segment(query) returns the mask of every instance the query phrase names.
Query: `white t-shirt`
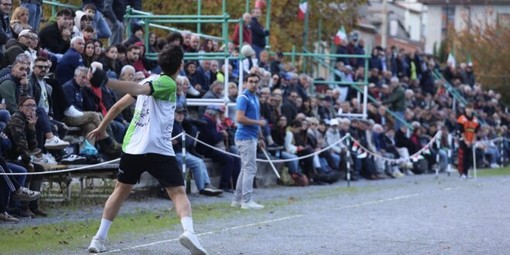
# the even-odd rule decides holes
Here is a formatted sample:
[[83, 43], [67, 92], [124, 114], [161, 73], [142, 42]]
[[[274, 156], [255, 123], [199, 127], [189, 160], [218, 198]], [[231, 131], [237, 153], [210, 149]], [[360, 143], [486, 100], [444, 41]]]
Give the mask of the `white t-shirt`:
[[176, 106], [176, 94], [177, 86], [175, 81], [170, 77], [166, 75], [150, 77], [140, 83], [143, 84], [153, 79], [151, 83], [154, 92], [150, 95], [139, 95], [137, 99], [134, 114], [123, 141], [123, 152], [130, 154], [137, 154], [156, 153], [162, 155], [175, 156], [171, 140], [174, 121], [174, 114]]

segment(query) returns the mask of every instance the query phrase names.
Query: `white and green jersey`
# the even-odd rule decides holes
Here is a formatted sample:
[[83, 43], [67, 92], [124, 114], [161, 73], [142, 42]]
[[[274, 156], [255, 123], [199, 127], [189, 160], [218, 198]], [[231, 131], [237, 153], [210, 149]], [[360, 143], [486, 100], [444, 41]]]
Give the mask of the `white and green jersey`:
[[[152, 80], [153, 93], [150, 95], [141, 95], [137, 97], [136, 105], [132, 121], [129, 126], [123, 141], [123, 152], [130, 154], [137, 154], [156, 153], [162, 155], [175, 156], [171, 140], [174, 121], [174, 114], [176, 106], [176, 94], [177, 86], [175, 81], [170, 77], [165, 74], [160, 76], [150, 77]], [[145, 79], [142, 84], [151, 81]]]

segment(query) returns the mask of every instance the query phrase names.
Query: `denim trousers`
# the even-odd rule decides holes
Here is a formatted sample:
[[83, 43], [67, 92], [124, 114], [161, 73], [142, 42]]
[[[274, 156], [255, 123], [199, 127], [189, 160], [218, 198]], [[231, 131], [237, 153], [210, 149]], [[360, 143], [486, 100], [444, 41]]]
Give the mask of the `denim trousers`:
[[[206, 184], [210, 184], [210, 180], [205, 163], [202, 159], [190, 153], [186, 153], [186, 167], [190, 169], [191, 169], [196, 186], [199, 191], [204, 189]], [[180, 167], [181, 166], [182, 166], [183, 153], [176, 153], [176, 159]]]

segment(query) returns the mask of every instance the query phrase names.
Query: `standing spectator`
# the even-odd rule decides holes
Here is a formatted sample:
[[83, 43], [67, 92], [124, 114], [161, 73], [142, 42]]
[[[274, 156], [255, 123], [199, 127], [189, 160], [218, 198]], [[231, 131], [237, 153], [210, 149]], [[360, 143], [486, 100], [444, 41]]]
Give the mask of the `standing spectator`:
[[251, 19], [251, 15], [248, 13], [244, 13], [242, 17], [243, 21], [242, 42], [239, 41], [240, 26], [237, 23], [234, 29], [234, 33], [231, 39], [235, 45], [240, 47], [245, 44], [251, 45], [252, 43], [252, 34], [249, 26]]
[[465, 112], [457, 120], [457, 134], [459, 138], [458, 159], [458, 170], [460, 175], [462, 179], [467, 179], [468, 175], [468, 170], [473, 164], [473, 154], [472, 150], [475, 142], [477, 141], [476, 135], [480, 127], [477, 117], [473, 115], [474, 109], [472, 104], [468, 103], [465, 107]]
[[266, 37], [269, 36], [269, 30], [265, 29], [260, 23], [258, 19], [260, 18], [262, 13], [260, 8], [253, 8], [252, 11], [251, 15], [250, 28], [252, 36], [252, 41], [251, 46], [252, 46], [256, 53], [256, 57], [260, 60], [260, 52], [265, 49], [266, 43]]
[[12, 20], [11, 18], [10, 25], [12, 30], [13, 38], [17, 38], [20, 32], [25, 29], [32, 29], [32, 28], [28, 23], [29, 15], [29, 11], [26, 7], [18, 6], [14, 11], [12, 15]]
[[65, 53], [62, 57], [57, 66], [55, 73], [59, 84], [61, 85], [67, 82], [73, 78], [73, 74], [77, 67], [84, 66], [83, 58], [81, 54], [82, 54], [84, 50], [85, 40], [81, 37], [74, 37], [71, 41], [71, 46]]
[[403, 125], [405, 125], [404, 114], [406, 107], [405, 91], [400, 84], [398, 78], [394, 77], [391, 80], [390, 90], [385, 90], [386, 94], [385, 98], [381, 103], [385, 105], [389, 105], [389, 109], [396, 115], [395, 124], [395, 130], [397, 130]]
[[20, 2], [21, 6], [27, 8], [29, 12], [28, 21], [28, 23], [35, 32], [38, 32], [39, 30], [40, 25], [42, 16], [42, 0], [20, 0]]
[[12, 7], [12, 1], [10, 0], [0, 0], [0, 15], [2, 19], [1, 18], [0, 29], [0, 46], [2, 46], [6, 44], [9, 39], [13, 38], [12, 30], [11, 29], [9, 17]]
[[123, 41], [123, 36], [125, 27], [124, 23], [124, 17], [126, 9], [125, 4], [123, 0], [104, 0], [104, 6], [103, 13], [109, 24], [112, 35], [109, 40], [109, 45], [112, 45], [120, 43]]
[[235, 136], [235, 142], [238, 147], [241, 157], [242, 168], [237, 180], [237, 184], [234, 194], [234, 199], [231, 205], [234, 207], [240, 207], [243, 209], [262, 209], [264, 206], [255, 202], [252, 197], [253, 187], [253, 183], [257, 170], [256, 158], [257, 150], [257, 144], [261, 149], [265, 149], [264, 137], [260, 129], [267, 124], [266, 120], [260, 118], [260, 110], [259, 101], [256, 95], [260, 79], [256, 74], [249, 74], [246, 81], [247, 87], [237, 99], [236, 112], [236, 119], [238, 123], [238, 127]]
[[145, 32], [143, 27], [140, 23], [136, 22], [132, 22], [131, 25], [131, 34], [123, 43], [125, 46], [129, 48], [129, 46], [133, 45], [138, 42], [143, 42]]

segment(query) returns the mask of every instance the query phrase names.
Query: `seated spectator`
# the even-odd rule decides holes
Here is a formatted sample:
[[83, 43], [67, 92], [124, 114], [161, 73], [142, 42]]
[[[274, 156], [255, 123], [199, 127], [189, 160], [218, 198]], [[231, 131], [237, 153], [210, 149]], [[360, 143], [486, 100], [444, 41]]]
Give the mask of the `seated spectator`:
[[144, 32], [145, 32], [143, 27], [140, 23], [135, 21], [131, 23], [131, 35], [122, 43], [128, 48], [138, 42], [142, 42], [143, 44]]
[[[74, 13], [69, 9], [62, 9], [57, 12], [57, 21], [49, 24], [44, 27], [39, 33], [40, 42], [41, 48], [46, 49], [51, 52], [55, 54], [64, 54], [69, 48], [69, 44], [62, 32], [65, 29], [71, 29], [73, 22], [73, 17]], [[70, 30], [69, 33], [70, 36]]]
[[123, 66], [122, 67], [122, 63], [118, 60], [118, 54], [117, 47], [114, 45], [110, 45], [112, 46], [107, 47], [103, 54], [98, 58], [98, 60], [103, 66], [103, 70], [107, 73], [110, 78], [116, 78], [120, 77], [121, 70]]
[[[199, 194], [209, 196], [217, 196], [222, 195], [223, 191], [214, 187], [211, 183], [206, 166], [202, 158], [200, 158], [190, 153], [187, 153], [185, 159], [186, 167], [190, 168], [192, 172]], [[182, 123], [187, 110], [181, 106], [177, 106], [175, 113], [175, 120], [172, 133], [173, 137], [183, 132], [183, 128]], [[173, 147], [178, 165], [182, 166], [183, 157], [182, 150], [183, 148], [182, 139], [173, 139], [172, 141]], [[187, 138], [187, 144], [185, 145], [188, 151], [189, 147], [193, 146], [193, 140]]]
[[201, 143], [197, 144], [197, 152], [205, 156], [213, 159], [213, 160], [221, 165], [222, 172], [221, 174], [219, 188], [227, 192], [232, 192], [235, 187], [235, 182], [240, 172], [240, 159], [211, 148], [208, 146], [223, 148], [225, 151], [224, 140], [228, 138], [228, 134], [225, 130], [219, 131], [217, 122], [221, 109], [217, 106], [211, 105], [206, 110], [202, 120], [206, 122], [206, 125], [198, 127], [200, 133], [199, 134], [198, 139], [210, 145], [206, 146]]
[[90, 68], [90, 65], [93, 61], [94, 63], [94, 42], [90, 40], [88, 41], [86, 41], [84, 45], [84, 49], [82, 53], [81, 53], [83, 61], [83, 65]]
[[31, 30], [32, 28], [33, 27], [28, 24], [29, 16], [29, 11], [26, 7], [18, 6], [13, 12], [12, 17], [10, 23], [12, 33], [14, 38], [17, 38], [20, 32], [25, 29]]
[[97, 10], [97, 6], [93, 3], [88, 3], [83, 6], [83, 11], [93, 19], [92, 25], [97, 34], [97, 39], [103, 39], [110, 38], [112, 35], [111, 31], [101, 11]]
[[203, 85], [207, 83], [206, 77], [201, 73], [197, 72], [197, 66], [196, 62], [192, 61], [189, 61], [189, 62], [185, 64], [184, 70], [187, 77], [189, 81], [191, 86], [193, 86], [202, 96], [208, 91], [203, 89], [206, 87]]
[[[202, 98], [207, 99], [221, 99], [223, 98], [224, 84], [218, 81], [216, 81], [210, 86], [208, 91], [206, 92]], [[200, 106], [199, 109], [199, 116], [202, 116], [205, 111], [206, 107], [207, 106]]]
[[[64, 121], [67, 125], [74, 126], [78, 126], [82, 128], [84, 134], [86, 134], [98, 127], [102, 119], [100, 112], [83, 111], [84, 95], [83, 89], [88, 83], [87, 73], [89, 69], [84, 67], [77, 67], [74, 73], [74, 78], [65, 83], [63, 87], [65, 98], [62, 100], [66, 100], [68, 107], [64, 112]], [[100, 146], [100, 152], [112, 157], [116, 157], [120, 156], [121, 146], [105, 132], [99, 136], [97, 142]], [[92, 140], [91, 144], [95, 144]]]
[[36, 35], [32, 31], [27, 29], [20, 32], [16, 42], [14, 42], [8, 46], [6, 44], [6, 49], [4, 54], [2, 58], [1, 67], [3, 68], [8, 66], [12, 64], [15, 60], [18, 55], [27, 51], [28, 51], [30, 44], [32, 40]]
[[[84, 37], [82, 31], [86, 28], [90, 26], [93, 30], [92, 23], [93, 25], [93, 18], [86, 13], [81, 11], [76, 11], [76, 15], [74, 19], [74, 26], [72, 27], [72, 31], [73, 37], [78, 36]], [[95, 38], [87, 38], [87, 40], [90, 40]]]
[[[12, 115], [11, 120], [8, 124], [5, 130], [5, 133], [12, 143], [12, 148], [7, 153], [7, 158], [12, 161], [28, 170], [28, 172], [44, 172], [44, 168], [40, 165], [31, 162], [31, 152], [37, 148], [36, 132], [35, 127], [37, 120], [36, 112], [37, 106], [34, 98], [27, 95], [20, 95], [18, 110]], [[30, 217], [40, 216], [45, 217], [48, 215], [39, 208], [38, 200], [34, 200], [27, 204], [23, 204], [22, 210], [27, 213]], [[42, 183], [42, 175], [33, 175], [26, 185], [32, 190], [40, 190]], [[18, 157], [20, 157], [21, 161], [18, 161]]]
[[258, 60], [256, 57], [255, 51], [253, 49], [250, 45], [243, 45], [241, 49], [241, 54], [243, 57], [243, 59], [241, 63], [242, 69], [245, 74], [250, 74], [253, 68], [254, 67], [258, 67]]
[[73, 78], [73, 74], [77, 67], [84, 66], [82, 55], [81, 55], [84, 50], [85, 41], [84, 41], [83, 37], [74, 37], [71, 41], [71, 46], [65, 53], [60, 60], [57, 66], [55, 73], [60, 86], [69, 81]]

